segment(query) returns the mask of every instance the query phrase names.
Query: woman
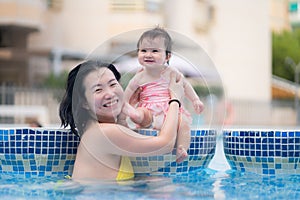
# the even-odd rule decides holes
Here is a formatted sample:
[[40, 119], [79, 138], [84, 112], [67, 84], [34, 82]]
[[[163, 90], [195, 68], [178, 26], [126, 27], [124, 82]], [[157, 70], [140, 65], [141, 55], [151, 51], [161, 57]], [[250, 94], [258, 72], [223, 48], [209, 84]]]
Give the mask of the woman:
[[[130, 161], [127, 157], [161, 155], [172, 151], [176, 140], [180, 100], [184, 96], [182, 79], [176, 82], [175, 74], [171, 74], [170, 89], [170, 93], [172, 98], [166, 118], [162, 128], [157, 136], [147, 136], [141, 135], [117, 123], [119, 115], [124, 113], [130, 116], [130, 110], [133, 109], [128, 103], [124, 104], [124, 92], [118, 81], [121, 78], [119, 73], [112, 64], [107, 64], [96, 61], [86, 61], [74, 68], [69, 74], [67, 84], [66, 92], [60, 106], [60, 118], [64, 127], [70, 126], [72, 131], [81, 136], [81, 140], [77, 152], [72, 178], [77, 179], [125, 180], [133, 178], [134, 175]], [[151, 123], [151, 115], [145, 110], [139, 110], [145, 114], [144, 120], [139, 124], [147, 124]]]

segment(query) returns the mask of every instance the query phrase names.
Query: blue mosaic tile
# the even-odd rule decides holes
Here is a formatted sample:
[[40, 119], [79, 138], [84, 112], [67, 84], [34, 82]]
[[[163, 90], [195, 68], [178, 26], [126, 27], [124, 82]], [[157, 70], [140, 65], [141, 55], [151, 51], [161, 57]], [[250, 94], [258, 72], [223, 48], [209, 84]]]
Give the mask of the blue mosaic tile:
[[[0, 173], [5, 174], [17, 174], [26, 177], [61, 176], [73, 173], [72, 172], [78, 145], [80, 139], [69, 131], [63, 130], [27, 129], [0, 129]], [[192, 142], [189, 152], [190, 153], [189, 157], [186, 161], [179, 165], [175, 162], [175, 154], [167, 155], [152, 157], [148, 158], [142, 157], [136, 158], [135, 163], [133, 160], [133, 166], [140, 168], [143, 167], [148, 167], [148, 172], [144, 171], [145, 174], [149, 174], [149, 167], [151, 167], [150, 171], [155, 173], [160, 172], [165, 175], [176, 175], [176, 170], [183, 172], [207, 167], [215, 152], [216, 140], [216, 130], [191, 130]], [[153, 135], [157, 135], [157, 131], [149, 130], [139, 130], [140, 134]]]
[[[134, 171], [139, 175], [149, 174], [156, 175], [164, 175], [171, 176], [176, 175], [179, 173], [185, 173], [190, 171], [208, 167], [209, 163], [213, 157], [215, 152], [216, 140], [216, 130], [191, 130], [191, 143], [188, 152], [189, 155], [187, 160], [179, 164], [175, 162], [176, 154], [175, 155], [176, 149], [170, 154], [160, 156], [148, 157], [141, 157], [131, 158], [133, 165]], [[139, 132], [141, 134], [150, 134], [141, 129]], [[138, 161], [143, 159], [147, 161], [143, 163]], [[152, 134], [156, 135], [155, 130]]]
[[[0, 173], [24, 175], [24, 177], [45, 176], [46, 172], [51, 175], [66, 174], [72, 173], [73, 166], [78, 144], [80, 139], [73, 136], [75, 135], [66, 130], [61, 131], [53, 130], [53, 131], [37, 129], [5, 129], [0, 131]], [[56, 171], [59, 169], [54, 169], [53, 166], [62, 166], [65, 171]], [[69, 154], [72, 161], [67, 161], [67, 156], [63, 156], [63, 154]], [[70, 135], [70, 140], [66, 137], [62, 138], [61, 134]], [[72, 151], [68, 152], [66, 150], [66, 146], [71, 146]], [[52, 146], [52, 151], [50, 150], [48, 144], [50, 143], [57, 144]], [[58, 151], [54, 151], [53, 147], [58, 147]], [[39, 160], [43, 160], [46, 162], [35, 162]], [[57, 159], [52, 162], [53, 158]], [[59, 140], [59, 143], [55, 142]]]
[[[280, 131], [276, 130], [272, 131], [251, 131], [225, 130], [223, 133], [223, 139], [224, 153], [232, 169], [244, 171], [249, 171], [268, 175], [272, 175], [285, 173], [290, 174], [300, 174], [299, 156], [300, 154], [300, 131]], [[256, 167], [260, 165], [260, 168]]]

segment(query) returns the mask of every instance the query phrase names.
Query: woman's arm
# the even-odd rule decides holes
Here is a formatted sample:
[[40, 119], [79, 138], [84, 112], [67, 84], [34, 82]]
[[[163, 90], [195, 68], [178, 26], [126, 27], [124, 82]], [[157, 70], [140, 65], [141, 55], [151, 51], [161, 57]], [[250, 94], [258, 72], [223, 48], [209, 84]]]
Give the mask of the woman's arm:
[[174, 102], [170, 104], [170, 107], [167, 113], [165, 122], [161, 130], [158, 134], [158, 136], [148, 136], [142, 135], [131, 130], [125, 127], [118, 125], [110, 124], [106, 126], [101, 126], [101, 130], [106, 138], [102, 141], [106, 140], [103, 145], [107, 144], [109, 145], [105, 148], [109, 151], [106, 152], [118, 155], [135, 156], [148, 156], [159, 155], [171, 152], [174, 147], [176, 139], [178, 123], [178, 116], [179, 108], [178, 103]]

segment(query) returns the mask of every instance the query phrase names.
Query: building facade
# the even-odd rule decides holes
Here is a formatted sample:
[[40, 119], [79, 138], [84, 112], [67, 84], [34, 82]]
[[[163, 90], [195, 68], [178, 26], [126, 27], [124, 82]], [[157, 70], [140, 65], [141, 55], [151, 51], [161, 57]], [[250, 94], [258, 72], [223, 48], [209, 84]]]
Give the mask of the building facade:
[[[159, 25], [178, 33], [203, 48], [211, 62], [224, 89], [226, 100], [233, 104], [235, 108], [235, 124], [272, 124], [271, 91], [271, 30], [289, 29], [288, 13], [285, 9], [289, 1], [269, 0], [175, 0], [88, 0], [30, 0], [25, 1], [13, 0], [0, 0], [0, 7], [0, 80], [1, 84], [20, 85], [32, 86], [41, 83], [49, 73], [59, 74], [63, 70], [69, 70], [96, 49], [100, 47], [109, 55], [118, 54], [120, 49], [135, 45], [138, 35], [129, 36], [124, 38], [121, 37], [130, 31], [147, 29]], [[194, 56], [192, 50], [187, 50], [189, 55]], [[208, 97], [207, 105], [213, 104]]]

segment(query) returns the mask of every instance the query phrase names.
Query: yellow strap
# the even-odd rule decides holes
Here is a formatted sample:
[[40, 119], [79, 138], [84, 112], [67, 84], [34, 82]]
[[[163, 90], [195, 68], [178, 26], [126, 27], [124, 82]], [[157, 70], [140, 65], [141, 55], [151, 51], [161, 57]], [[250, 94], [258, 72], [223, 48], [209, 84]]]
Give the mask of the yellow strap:
[[126, 180], [134, 178], [134, 176], [133, 167], [132, 167], [130, 159], [127, 157], [122, 156], [121, 161], [121, 162], [118, 174], [116, 179], [117, 181]]

